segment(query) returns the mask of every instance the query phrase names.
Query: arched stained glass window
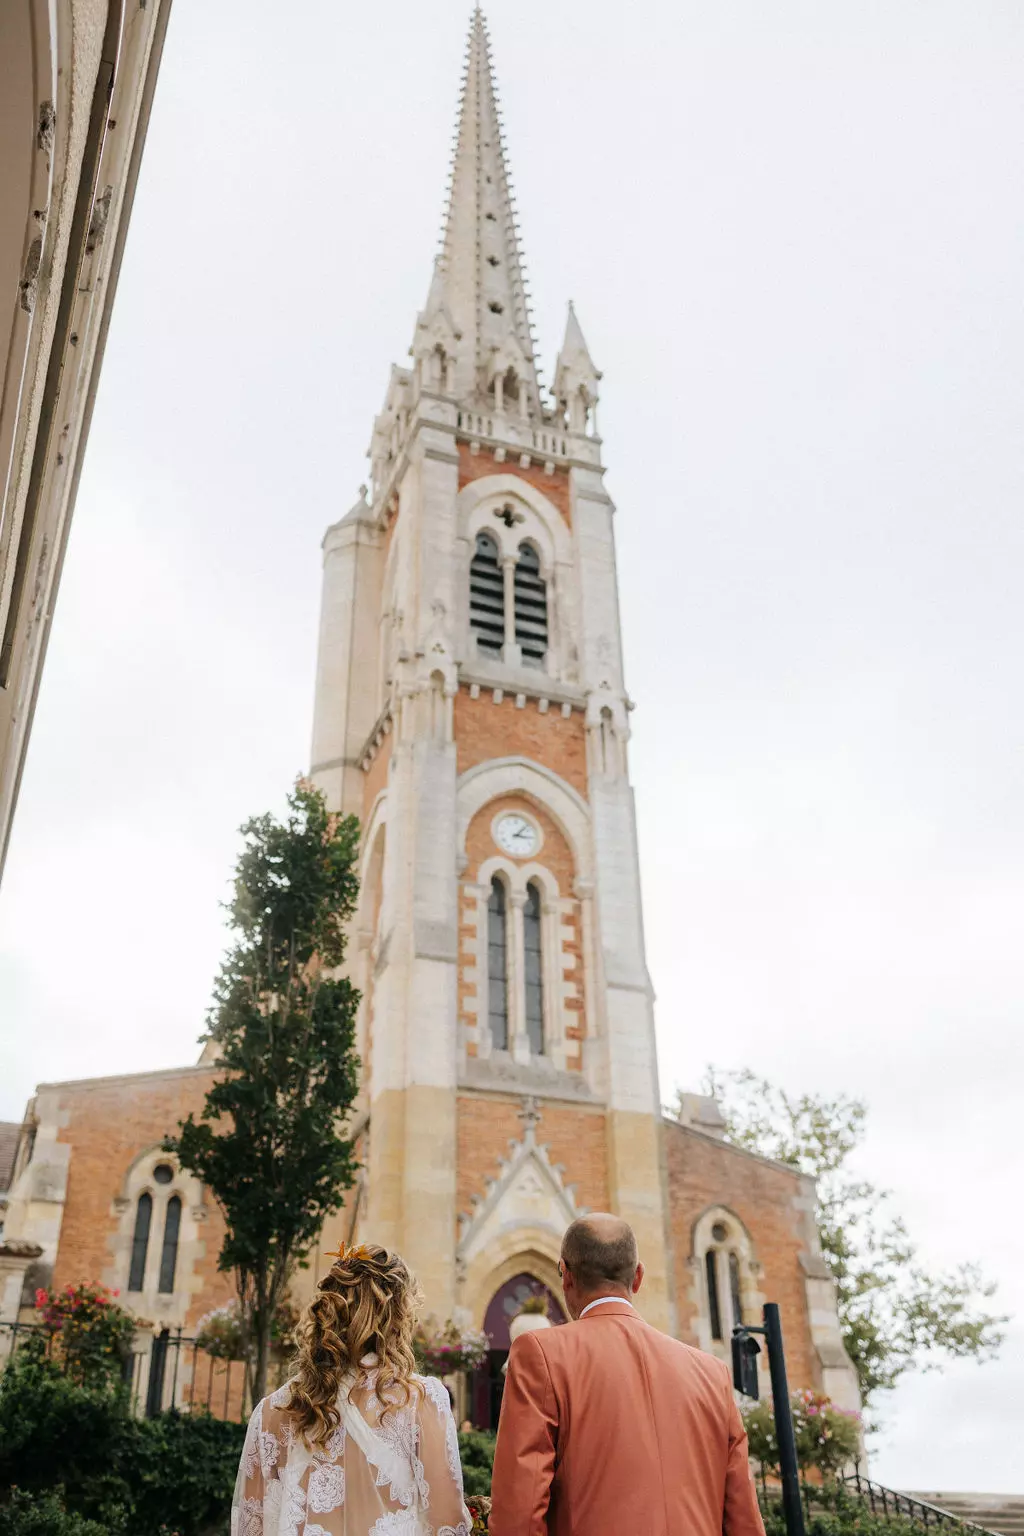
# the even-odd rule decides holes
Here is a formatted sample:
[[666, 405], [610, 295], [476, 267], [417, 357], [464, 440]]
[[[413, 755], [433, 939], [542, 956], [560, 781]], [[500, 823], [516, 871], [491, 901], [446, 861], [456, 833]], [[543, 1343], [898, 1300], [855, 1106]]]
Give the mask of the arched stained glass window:
[[492, 1045], [495, 1049], [508, 1050], [508, 1017], [507, 906], [505, 886], [497, 876], [491, 881], [491, 892], [488, 904], [487, 930], [488, 950], [488, 1018]]
[[153, 1205], [152, 1195], [146, 1192], [139, 1196], [132, 1245], [128, 1287], [129, 1292], [138, 1292], [143, 1289]]
[[531, 1051], [536, 1056], [544, 1052], [541, 897], [537, 885], [531, 882], [527, 888], [527, 898], [523, 913], [524, 931], [525, 1023]]
[[179, 1235], [182, 1203], [180, 1197], [175, 1195], [168, 1201], [165, 1219], [158, 1288], [160, 1293], [168, 1294], [173, 1293]]
[[705, 1260], [711, 1339], [720, 1341], [722, 1337], [721, 1311], [718, 1284], [717, 1264], [717, 1249], [708, 1249]]
[[524, 666], [543, 667], [548, 647], [548, 625], [546, 583], [541, 573], [539, 557], [535, 548], [530, 544], [524, 543], [520, 547], [514, 575], [515, 625], [515, 640], [520, 649]]
[[734, 1252], [730, 1252], [728, 1258], [729, 1280], [733, 1327], [742, 1324], [743, 1318], [740, 1279], [740, 1267], [738, 1255]]
[[477, 536], [470, 568], [470, 629], [475, 636], [478, 650], [483, 653], [500, 657], [504, 646], [505, 605], [504, 596], [504, 574], [499, 560], [497, 543], [489, 533], [481, 532]]

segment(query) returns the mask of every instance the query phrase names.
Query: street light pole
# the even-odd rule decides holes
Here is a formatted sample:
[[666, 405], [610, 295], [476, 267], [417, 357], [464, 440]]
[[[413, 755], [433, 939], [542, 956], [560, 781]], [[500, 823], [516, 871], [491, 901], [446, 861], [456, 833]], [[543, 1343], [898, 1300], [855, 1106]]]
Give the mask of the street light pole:
[[764, 1330], [768, 1354], [779, 1455], [784, 1514], [788, 1536], [805, 1536], [804, 1517], [801, 1499], [795, 1437], [788, 1386], [779, 1309], [777, 1303], [766, 1303], [763, 1310]]
[[758, 1396], [756, 1358], [759, 1350], [753, 1335], [763, 1335], [768, 1354], [782, 1491], [784, 1517], [788, 1536], [805, 1536], [804, 1514], [800, 1494], [799, 1469], [786, 1370], [779, 1308], [776, 1303], [766, 1303], [763, 1310], [763, 1326], [737, 1325], [733, 1331], [734, 1384], [738, 1391], [755, 1400]]

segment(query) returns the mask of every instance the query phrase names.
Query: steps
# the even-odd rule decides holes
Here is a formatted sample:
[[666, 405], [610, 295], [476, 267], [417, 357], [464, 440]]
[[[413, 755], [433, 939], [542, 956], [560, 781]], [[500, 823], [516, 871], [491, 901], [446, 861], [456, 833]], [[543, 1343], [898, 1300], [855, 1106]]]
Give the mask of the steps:
[[1000, 1536], [1024, 1536], [1024, 1496], [904, 1490], [908, 1496], [925, 1502]]

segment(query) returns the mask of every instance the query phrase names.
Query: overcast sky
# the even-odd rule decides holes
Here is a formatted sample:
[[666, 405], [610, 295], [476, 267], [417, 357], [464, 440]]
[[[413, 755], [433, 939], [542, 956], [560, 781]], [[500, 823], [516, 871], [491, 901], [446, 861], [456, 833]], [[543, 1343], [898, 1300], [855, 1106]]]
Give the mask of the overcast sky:
[[[889, 1187], [932, 1263], [978, 1258], [999, 1282], [1002, 1307], [1024, 1318], [1020, 1225], [1024, 866], [1024, 519], [1024, 100], [1020, 88], [1024, 15], [1017, 0], [588, 0], [492, 0], [488, 12], [547, 379], [571, 296], [604, 379], [601, 420], [617, 529], [650, 964], [657, 990], [663, 1089], [697, 1084], [706, 1062], [749, 1066], [794, 1089], [864, 1094], [872, 1108], [862, 1169]], [[354, 501], [391, 362], [404, 362], [437, 239], [469, 5], [312, 1], [289, 15], [269, 0], [175, 1], [0, 906], [0, 1115], [19, 1118], [36, 1081], [162, 1067], [192, 1060], [224, 936], [220, 912], [243, 818], [272, 807], [308, 759], [322, 530]], [[915, 1378], [895, 1393], [873, 1469], [896, 1486], [1020, 1491], [1024, 1327], [1018, 1320], [999, 1363]]]

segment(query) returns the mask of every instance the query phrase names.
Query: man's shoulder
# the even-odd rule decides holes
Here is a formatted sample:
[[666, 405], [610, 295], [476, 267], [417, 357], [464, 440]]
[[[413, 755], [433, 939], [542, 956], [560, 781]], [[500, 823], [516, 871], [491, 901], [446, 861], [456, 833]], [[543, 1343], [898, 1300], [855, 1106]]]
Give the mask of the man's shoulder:
[[[681, 1341], [649, 1324], [637, 1314], [624, 1319], [625, 1329], [643, 1339], [645, 1347], [682, 1372], [701, 1377], [710, 1382], [727, 1385], [731, 1379], [728, 1367], [714, 1356]], [[608, 1353], [611, 1342], [607, 1329], [600, 1326], [589, 1326], [584, 1319], [556, 1327], [531, 1331], [519, 1336], [512, 1348], [522, 1354], [535, 1351], [551, 1362], [582, 1351], [591, 1350], [597, 1353]]]

